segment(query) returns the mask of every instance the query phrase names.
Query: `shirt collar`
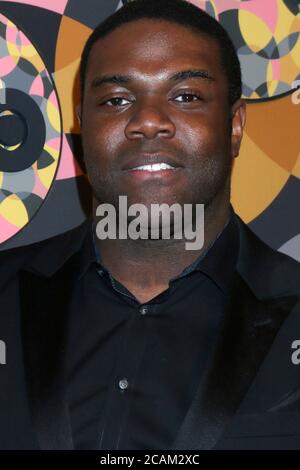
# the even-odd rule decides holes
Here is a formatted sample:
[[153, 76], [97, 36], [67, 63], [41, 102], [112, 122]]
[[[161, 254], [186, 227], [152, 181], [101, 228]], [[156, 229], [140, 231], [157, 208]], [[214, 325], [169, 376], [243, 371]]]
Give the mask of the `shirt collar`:
[[176, 279], [188, 274], [194, 271], [199, 270], [201, 271], [202, 267], [202, 264], [205, 257], [208, 256], [209, 251], [213, 249], [213, 247], [217, 242], [217, 241], [221, 236], [226, 237], [226, 232], [225, 231], [230, 222], [233, 215], [231, 211], [227, 222], [218, 234], [215, 239], [213, 239], [204, 251], [189, 265], [177, 276], [173, 279]]
[[[205, 250], [199, 256], [196, 260], [185, 268], [178, 276], [174, 277], [171, 281], [175, 281], [196, 271], [200, 271], [211, 279], [225, 294], [229, 292], [237, 260], [239, 247], [239, 239], [238, 228], [234, 211], [230, 205], [230, 213], [228, 221], [216, 237]], [[90, 225], [78, 262], [80, 268], [78, 277], [81, 277], [92, 262], [104, 271], [108, 272], [105, 267], [101, 264], [101, 256], [95, 239], [96, 225], [94, 220], [90, 217]]]
[[231, 205], [230, 208], [230, 215], [227, 223], [219, 234], [206, 251], [203, 256], [195, 260], [195, 269], [200, 271], [210, 278], [225, 294], [229, 294], [232, 284], [233, 277], [236, 269], [239, 251], [239, 232], [235, 214]]

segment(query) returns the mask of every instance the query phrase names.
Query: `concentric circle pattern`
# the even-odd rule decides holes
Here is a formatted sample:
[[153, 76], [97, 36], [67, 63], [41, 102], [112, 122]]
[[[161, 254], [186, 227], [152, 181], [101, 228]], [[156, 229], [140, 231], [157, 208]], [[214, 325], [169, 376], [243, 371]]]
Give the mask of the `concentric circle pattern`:
[[241, 63], [243, 75], [243, 96], [248, 99], [269, 99], [291, 92], [293, 82], [300, 79], [300, 22], [299, 7], [300, 3], [296, 0], [264, 0], [217, 0], [201, 1], [194, 0], [193, 3], [204, 9], [221, 23], [228, 31], [235, 45]]
[[0, 228], [0, 243], [13, 236], [29, 222], [43, 202], [52, 184], [58, 164], [61, 144], [61, 122], [57, 97], [52, 80], [40, 55], [26, 35], [6, 16], [0, 13]]

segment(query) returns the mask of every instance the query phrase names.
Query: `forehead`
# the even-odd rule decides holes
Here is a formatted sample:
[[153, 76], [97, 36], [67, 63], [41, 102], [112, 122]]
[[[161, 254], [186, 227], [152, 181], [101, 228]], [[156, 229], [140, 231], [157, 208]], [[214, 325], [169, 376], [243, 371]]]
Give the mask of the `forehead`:
[[149, 19], [142, 19], [121, 25], [103, 38], [96, 41], [90, 52], [86, 75], [92, 79], [96, 73], [111, 71], [117, 68], [119, 72], [127, 69], [141, 71], [146, 74], [160, 71], [164, 69], [182, 69], [186, 66], [200, 66], [209, 70], [215, 74], [221, 71], [221, 66], [219, 45], [214, 38], [184, 26], [174, 23]]

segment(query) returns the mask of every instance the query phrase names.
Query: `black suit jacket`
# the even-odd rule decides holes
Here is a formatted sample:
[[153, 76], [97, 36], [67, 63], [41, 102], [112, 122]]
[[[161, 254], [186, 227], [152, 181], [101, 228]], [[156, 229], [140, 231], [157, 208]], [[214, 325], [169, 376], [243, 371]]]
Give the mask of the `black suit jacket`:
[[[300, 264], [290, 258], [271, 249], [255, 236], [236, 214], [239, 229], [240, 247], [232, 291], [215, 349], [204, 374], [199, 374], [199, 385], [191, 405], [171, 449], [300, 449], [300, 365], [292, 364], [292, 342], [300, 337]], [[59, 236], [25, 247], [0, 252], [0, 338], [6, 342], [6, 365], [0, 365], [0, 449], [73, 449], [72, 436], [66, 394], [65, 357], [68, 326], [68, 308], [81, 245], [92, 221], [88, 220], [80, 226]]]

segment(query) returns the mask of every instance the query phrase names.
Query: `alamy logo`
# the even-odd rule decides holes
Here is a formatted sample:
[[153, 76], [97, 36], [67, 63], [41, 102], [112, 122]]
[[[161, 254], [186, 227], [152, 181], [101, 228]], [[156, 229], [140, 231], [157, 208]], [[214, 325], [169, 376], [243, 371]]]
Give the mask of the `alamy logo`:
[[6, 364], [6, 345], [4, 341], [2, 340], [0, 340], [0, 365], [2, 365]]
[[300, 340], [294, 340], [291, 346], [292, 349], [295, 349], [291, 356], [291, 360], [294, 365], [296, 365], [300, 364]]
[[204, 204], [184, 204], [183, 207], [177, 203], [171, 205], [165, 204], [150, 204], [150, 212], [144, 204], [137, 203], [127, 206], [127, 196], [119, 196], [119, 203], [118, 210], [111, 204], [105, 203], [98, 206], [96, 210], [96, 216], [100, 216], [103, 218], [96, 224], [96, 233], [98, 238], [102, 240], [107, 239], [130, 239], [134, 240], [141, 239], [171, 239], [169, 238], [189, 240], [185, 245], [186, 250], [198, 250], [202, 248], [204, 244]]

